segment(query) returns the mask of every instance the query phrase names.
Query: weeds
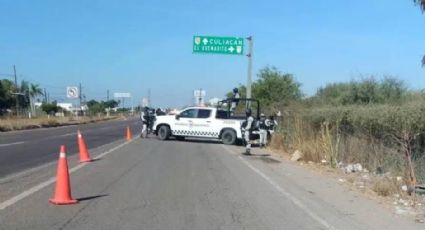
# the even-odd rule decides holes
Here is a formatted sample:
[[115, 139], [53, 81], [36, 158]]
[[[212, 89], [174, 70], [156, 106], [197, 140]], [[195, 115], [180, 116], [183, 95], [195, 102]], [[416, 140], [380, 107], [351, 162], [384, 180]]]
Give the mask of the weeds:
[[[274, 135], [271, 147], [283, 149], [287, 152], [298, 150], [302, 152], [304, 161], [311, 161], [319, 163], [325, 159], [331, 167], [337, 167], [338, 162], [349, 163], [360, 163], [371, 172], [379, 174], [404, 175], [407, 185], [412, 185], [425, 183], [425, 119], [423, 115], [425, 111], [425, 103], [417, 102], [400, 105], [348, 106], [311, 108], [307, 109], [303, 108], [291, 111], [287, 110], [279, 132]], [[374, 191], [381, 195], [391, 194], [394, 190], [393, 185], [384, 185], [388, 180], [381, 182], [375, 182], [372, 186]]]

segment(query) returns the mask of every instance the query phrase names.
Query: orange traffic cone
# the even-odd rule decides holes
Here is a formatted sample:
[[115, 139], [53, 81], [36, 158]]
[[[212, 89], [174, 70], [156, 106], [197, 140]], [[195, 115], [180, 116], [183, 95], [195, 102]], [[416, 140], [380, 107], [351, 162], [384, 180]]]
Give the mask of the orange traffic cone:
[[80, 163], [87, 162], [93, 161], [92, 160], [88, 151], [87, 148], [85, 141], [79, 129], [77, 132], [78, 137], [78, 141], [80, 156]]
[[128, 141], [130, 141], [133, 137], [132, 133], [129, 126], [127, 126], [126, 139]]
[[50, 202], [54, 204], [59, 205], [73, 204], [78, 203], [78, 201], [74, 199], [72, 199], [71, 194], [70, 183], [68, 167], [65, 149], [65, 145], [61, 145], [60, 150], [60, 154], [58, 162], [57, 174], [56, 181], [56, 185], [54, 198], [49, 199], [49, 203]]

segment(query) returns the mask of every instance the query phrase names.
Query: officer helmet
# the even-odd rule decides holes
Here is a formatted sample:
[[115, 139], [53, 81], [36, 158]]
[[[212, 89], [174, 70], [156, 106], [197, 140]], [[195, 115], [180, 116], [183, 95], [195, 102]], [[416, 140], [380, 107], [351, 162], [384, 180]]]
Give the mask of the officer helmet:
[[233, 91], [233, 93], [238, 93], [238, 88], [234, 88]]
[[246, 112], [246, 116], [251, 116], [252, 112], [253, 111], [249, 108], [247, 108], [245, 112]]
[[261, 112], [260, 117], [265, 117], [265, 115], [266, 114], [262, 113]]

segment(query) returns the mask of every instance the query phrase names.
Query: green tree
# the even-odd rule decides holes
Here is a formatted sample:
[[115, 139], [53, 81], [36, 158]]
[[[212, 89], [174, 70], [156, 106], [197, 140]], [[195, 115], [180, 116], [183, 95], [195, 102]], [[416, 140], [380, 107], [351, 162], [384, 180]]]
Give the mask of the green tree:
[[86, 105], [87, 105], [90, 112], [95, 113], [101, 113], [105, 111], [105, 103], [103, 101], [99, 102], [95, 100], [91, 100], [86, 103]]
[[38, 84], [34, 84], [30, 83], [28, 89], [28, 93], [27, 95], [29, 99], [31, 111], [31, 113], [35, 115], [35, 107], [34, 103], [35, 97], [42, 95], [43, 95], [43, 91], [42, 90], [39, 86]]
[[41, 105], [41, 109], [48, 114], [53, 114], [57, 112], [62, 108], [58, 106], [57, 107], [57, 103], [58, 102], [54, 101], [51, 103], [44, 103]]
[[109, 100], [105, 102], [104, 101], [105, 108], [114, 108], [118, 106], [119, 102], [120, 101], [113, 100]]
[[2, 79], [1, 81], [0, 79], [0, 114], [1, 114], [7, 109], [9, 109], [15, 106], [15, 102], [14, 97], [12, 94], [13, 91], [14, 93], [14, 83], [11, 81], [6, 79]]
[[334, 83], [318, 89], [316, 94], [310, 101], [316, 104], [341, 105], [364, 104], [398, 104], [404, 100], [407, 94], [408, 90], [403, 81], [397, 79], [393, 77], [386, 77], [379, 81], [372, 77], [368, 77], [359, 81], [354, 80], [348, 83]]
[[253, 83], [252, 87], [253, 97], [259, 100], [264, 108], [265, 107], [271, 106], [274, 104], [281, 104], [286, 105], [292, 101], [298, 100], [302, 97], [302, 93], [300, 89], [301, 84], [295, 80], [292, 74], [284, 74], [279, 71], [276, 67], [266, 67], [261, 69], [257, 75], [259, 79]]
[[18, 87], [18, 92], [16, 92], [17, 94], [20, 108], [26, 108], [30, 105], [29, 92], [30, 83], [28, 81], [22, 80], [20, 85]]

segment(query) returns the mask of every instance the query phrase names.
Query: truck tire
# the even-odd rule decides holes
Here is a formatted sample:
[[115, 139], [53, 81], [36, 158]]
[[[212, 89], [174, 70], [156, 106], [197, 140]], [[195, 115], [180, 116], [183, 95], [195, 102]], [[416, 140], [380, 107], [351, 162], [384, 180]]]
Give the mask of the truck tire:
[[159, 139], [164, 140], [168, 140], [170, 136], [170, 134], [171, 132], [169, 127], [165, 125], [163, 125], [159, 127], [158, 131], [158, 135]]
[[237, 140], [236, 133], [234, 130], [228, 129], [226, 129], [222, 132], [221, 137], [222, 143], [226, 145], [231, 145], [235, 144], [236, 140]]

